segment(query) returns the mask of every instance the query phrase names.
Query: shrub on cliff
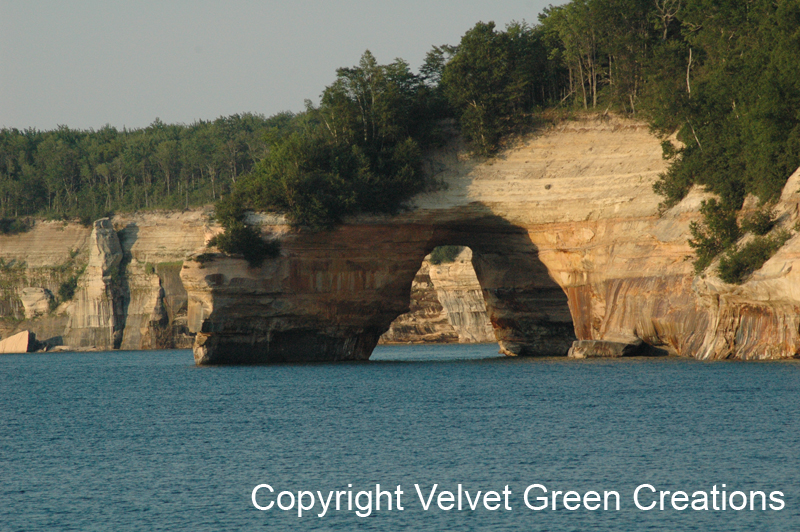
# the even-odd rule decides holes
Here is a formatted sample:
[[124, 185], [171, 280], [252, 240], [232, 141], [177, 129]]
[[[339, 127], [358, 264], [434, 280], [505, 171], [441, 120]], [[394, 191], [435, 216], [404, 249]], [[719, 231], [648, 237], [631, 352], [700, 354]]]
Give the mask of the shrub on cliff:
[[696, 273], [702, 272], [714, 259], [720, 253], [734, 245], [739, 238], [741, 233], [736, 217], [736, 212], [714, 198], [703, 202], [700, 211], [703, 216], [703, 223], [691, 222], [690, 228], [693, 238], [689, 240], [689, 245], [695, 250], [696, 258], [694, 265]]
[[762, 207], [744, 218], [741, 225], [743, 231], [750, 232], [756, 235], [762, 236], [768, 234], [773, 228], [775, 224], [775, 212], [768, 206], [762, 206]]
[[[737, 221], [736, 210], [714, 199], [703, 202], [700, 211], [703, 216], [703, 223], [691, 222], [690, 227], [693, 238], [689, 240], [689, 245], [695, 249], [696, 257], [694, 264], [696, 273], [700, 273], [721, 253], [727, 252], [720, 260], [718, 271], [721, 278], [727, 282], [738, 284], [751, 273], [760, 267], [788, 238], [788, 233], [782, 231], [770, 237], [764, 237], [775, 227], [775, 215], [770, 206], [764, 206], [744, 218], [740, 227]], [[736, 248], [736, 242], [741, 237], [743, 232], [753, 233], [757, 237], [741, 248]]]
[[63, 302], [71, 300], [74, 296], [75, 292], [77, 288], [78, 280], [78, 276], [73, 276], [61, 283], [58, 292], [58, 301]]
[[726, 282], [733, 284], [742, 284], [750, 274], [759, 269], [789, 239], [790, 234], [784, 230], [774, 235], [768, 236], [759, 236], [739, 248], [732, 249], [721, 257], [718, 270], [719, 278]]
[[280, 255], [280, 244], [276, 241], [265, 241], [257, 230], [240, 222], [233, 222], [226, 228], [225, 232], [215, 236], [209, 241], [208, 246], [215, 246], [225, 253], [234, 254], [241, 254], [251, 266], [258, 267], [268, 258], [274, 258]]
[[440, 246], [436, 248], [431, 252], [429, 260], [431, 264], [436, 265], [450, 263], [454, 262], [456, 257], [461, 253], [464, 248], [462, 246], [450, 245], [445, 246]]
[[2, 218], [0, 221], [0, 234], [9, 235], [26, 232], [32, 228], [33, 224], [30, 220], [18, 218]]

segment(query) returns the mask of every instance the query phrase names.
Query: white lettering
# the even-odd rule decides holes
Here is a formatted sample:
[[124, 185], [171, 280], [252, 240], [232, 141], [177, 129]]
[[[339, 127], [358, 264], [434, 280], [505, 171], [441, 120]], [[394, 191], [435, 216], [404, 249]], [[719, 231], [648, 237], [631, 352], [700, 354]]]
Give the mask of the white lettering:
[[430, 495], [426, 503], [421, 492], [419, 485], [415, 484], [415, 488], [417, 492], [421, 503], [423, 507], [423, 510], [427, 511], [429, 508], [433, 500], [435, 492], [439, 484], [434, 484], [431, 490]]
[[[293, 493], [288, 491], [283, 491], [279, 493], [277, 500], [278, 507], [282, 510], [286, 511], [292, 509], [295, 503], [295, 498]], [[284, 496], [288, 496], [291, 500], [291, 504], [285, 507], [282, 505], [281, 501]]]
[[455, 497], [453, 493], [448, 491], [443, 491], [438, 494], [437, 500], [437, 504], [441, 510], [446, 511], [451, 510], [454, 506]]
[[637, 487], [634, 493], [634, 503], [638, 509], [646, 511], [651, 510], [655, 507], [657, 503], [654, 500], [651, 505], [645, 507], [640, 504], [638, 498], [640, 490], [647, 488], [655, 494], [656, 490], [652, 485], [644, 484]]
[[[687, 493], [682, 491], [677, 491], [672, 494], [671, 503], [673, 508], [679, 511], [685, 510], [688, 506], [689, 497]], [[679, 503], [685, 503], [683, 504], [677, 504]]]
[[[580, 507], [581, 497], [577, 492], [573, 491], [568, 491], [563, 498], [563, 505], [567, 510], [572, 511], [576, 510]], [[575, 503], [574, 508], [569, 505], [573, 502]]]
[[[770, 504], [770, 508], [775, 511], [779, 511], [784, 509], [785, 504], [782, 498], [784, 496], [783, 492], [779, 491], [774, 491], [770, 493], [770, 499], [772, 502]], [[778, 504], [773, 505], [773, 502]]]
[[[372, 511], [372, 491], [359, 491], [356, 495], [355, 500], [355, 504], [357, 508], [356, 514], [360, 517], [366, 517], [370, 515]], [[364, 505], [360, 504], [359, 502], [363, 496], [367, 497], [367, 503]]]
[[[583, 504], [586, 509], [593, 511], [599, 509], [601, 499], [599, 493], [592, 491], [590, 491], [584, 494], [583, 500]], [[598, 503], [593, 505], [589, 503]]]
[[467, 499], [470, 509], [474, 511], [476, 509], [479, 502], [482, 491], [478, 491], [474, 501], [470, 498], [469, 492], [466, 490], [464, 490], [464, 493]]
[[259, 510], [264, 511], [269, 510], [274, 505], [274, 501], [269, 503], [267, 506], [260, 506], [257, 501], [257, 493], [259, 489], [264, 488], [268, 489], [271, 493], [275, 493], [272, 487], [266, 484], [260, 484], [255, 487], [252, 492], [252, 502], [255, 507]]
[[[313, 492], [307, 491], [298, 491], [297, 501], [298, 517], [302, 517], [302, 512], [305, 511], [312, 510], [315, 504], [315, 500]], [[310, 506], [305, 506], [303, 503], [303, 497], [307, 495], [310, 499]]]
[[512, 509], [509, 503], [509, 496], [511, 495], [511, 491], [508, 486], [509, 485], [506, 485], [502, 493], [503, 493], [505, 500], [505, 510], [507, 511], [511, 511]]
[[527, 507], [532, 510], [539, 511], [546, 509], [548, 504], [548, 497], [537, 497], [536, 500], [542, 502], [542, 506], [533, 506], [529, 501], [529, 492], [533, 489], [537, 489], [542, 490], [543, 493], [547, 493], [547, 489], [542, 485], [538, 484], [534, 484], [527, 487], [524, 493], [524, 502]]
[[333, 495], [333, 491], [329, 491], [329, 495], [328, 495], [327, 499], [323, 499], [322, 493], [318, 490], [317, 492], [323, 511], [319, 514], [317, 514], [321, 519], [327, 512], [331, 502]]
[[[484, 496], [484, 505], [487, 510], [492, 511], [498, 510], [500, 506], [499, 502], [502, 500], [498, 492], [492, 491], [488, 491]], [[496, 504], [490, 504], [490, 502], [498, 503]]]

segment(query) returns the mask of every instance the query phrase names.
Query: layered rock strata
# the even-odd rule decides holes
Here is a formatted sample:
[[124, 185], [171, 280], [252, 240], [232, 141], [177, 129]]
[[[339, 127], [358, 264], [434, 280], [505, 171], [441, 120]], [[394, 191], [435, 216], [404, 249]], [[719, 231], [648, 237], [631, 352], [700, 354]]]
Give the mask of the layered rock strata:
[[444, 316], [457, 334], [459, 343], [487, 343], [496, 341], [491, 323], [488, 317], [482, 289], [472, 264], [472, 250], [465, 247], [458, 256], [451, 262], [431, 266], [429, 274], [436, 296], [442, 307]]
[[112, 223], [107, 217], [95, 222], [89, 240], [89, 259], [84, 273], [77, 282], [77, 289], [67, 311], [69, 318], [65, 335], [67, 344], [78, 347], [101, 346], [119, 347], [124, 326], [122, 322], [122, 295], [118, 280], [122, 251], [117, 234]]
[[[417, 196], [408, 210], [395, 217], [355, 217], [327, 234], [292, 229], [279, 215], [253, 215], [265, 238], [280, 240], [281, 255], [254, 269], [241, 259], [204, 248], [209, 237], [219, 230], [203, 211], [133, 215], [98, 222], [93, 229], [57, 222], [39, 222], [30, 233], [0, 237], [0, 332], [4, 337], [26, 328], [50, 345], [69, 343], [130, 349], [186, 346], [192, 339], [197, 364], [366, 359], [396, 317], [409, 311], [410, 290], [424, 257], [439, 245], [462, 245], [472, 250], [471, 260], [482, 298], [467, 289], [474, 301], [482, 300], [500, 350], [509, 355], [561, 355], [588, 356], [666, 353], [708, 359], [777, 359], [797, 356], [800, 349], [800, 240], [796, 225], [800, 212], [800, 172], [791, 177], [776, 208], [779, 228], [792, 236], [782, 248], [741, 286], [726, 285], [713, 274], [713, 266], [702, 276], [692, 272], [689, 223], [699, 219], [700, 202], [708, 195], [696, 190], [664, 214], [651, 186], [665, 167], [659, 142], [642, 123], [612, 118], [562, 122], [485, 161], [470, 159], [457, 144], [431, 157], [429, 167], [444, 186], [437, 192]], [[473, 306], [437, 297], [444, 311], [456, 307], [463, 317], [473, 313]], [[75, 280], [75, 296], [64, 302], [61, 288]], [[427, 276], [436, 284], [433, 268]]]
[[452, 262], [431, 265], [430, 256], [426, 256], [411, 285], [409, 312], [400, 316], [392, 322], [388, 331], [381, 336], [380, 343], [481, 343], [496, 342], [493, 330], [487, 315], [483, 294], [472, 264], [472, 251], [465, 247]]
[[380, 338], [380, 343], [458, 343], [459, 335], [448, 318], [449, 314], [442, 305], [430, 275], [431, 267], [428, 256], [423, 262], [411, 285], [409, 311], [399, 316], [392, 322], [388, 330]]
[[152, 213], [118, 216], [97, 221], [90, 227], [64, 222], [38, 222], [28, 233], [0, 236], [0, 330], [4, 337], [26, 329], [35, 332], [46, 347], [63, 346], [76, 349], [137, 349], [190, 347], [195, 337], [188, 330], [186, 321], [188, 297], [179, 276], [183, 260], [205, 244], [206, 239], [216, 230], [208, 227], [208, 212], [199, 210], [176, 213]]
[[[665, 167], [659, 142], [642, 123], [613, 119], [564, 122], [485, 162], [464, 157], [457, 147], [442, 152], [430, 163], [445, 186], [441, 191], [416, 197], [412, 209], [396, 217], [359, 217], [324, 235], [291, 230], [275, 216], [261, 223], [265, 237], [281, 239], [282, 255], [254, 269], [241, 260], [210, 253], [186, 263], [180, 274], [189, 295], [189, 328], [198, 332], [194, 349], [198, 364], [365, 359], [396, 316], [408, 310], [409, 290], [422, 258], [438, 245], [467, 245], [500, 350], [508, 355], [579, 355], [665, 353], [702, 358], [786, 358], [798, 354], [797, 297], [792, 267], [798, 245], [797, 234], [751, 280], [739, 287], [724, 285], [711, 275], [695, 278], [691, 261], [689, 223], [697, 219], [702, 193], [696, 191], [663, 215], [651, 186]], [[781, 203], [782, 225], [790, 228], [796, 219], [796, 190], [790, 181]]]

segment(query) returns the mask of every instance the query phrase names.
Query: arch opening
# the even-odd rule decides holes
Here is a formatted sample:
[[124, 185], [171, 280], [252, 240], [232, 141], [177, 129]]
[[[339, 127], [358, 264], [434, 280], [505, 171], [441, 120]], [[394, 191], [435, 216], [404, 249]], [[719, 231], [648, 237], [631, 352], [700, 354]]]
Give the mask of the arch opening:
[[437, 247], [423, 259], [420, 268], [411, 284], [409, 299], [409, 311], [397, 317], [380, 339], [381, 344], [476, 343], [496, 343], [493, 328], [489, 319], [481, 287], [472, 265], [472, 251], [468, 246], [447, 245]]
[[[492, 216], [457, 225], [440, 227], [433, 237], [426, 257], [409, 290], [410, 312], [394, 321], [381, 341], [402, 343], [449, 342], [469, 343], [474, 341], [499, 343], [500, 353], [512, 356], [566, 356], [577, 337], [566, 293], [551, 277], [528, 233], [497, 217]], [[430, 321], [431, 316], [438, 321], [440, 329], [450, 328], [449, 336], [442, 334], [436, 335]], [[430, 264], [438, 259], [453, 260], [454, 266], [446, 267]], [[482, 319], [474, 311], [476, 306], [483, 306]], [[414, 337], [416, 330], [424, 333]]]
[[577, 336], [566, 293], [551, 275], [529, 233], [479, 206], [472, 206], [467, 216], [454, 216], [449, 224], [352, 224], [328, 233], [301, 233], [286, 241], [282, 257], [259, 270], [234, 270], [223, 262], [191, 263], [182, 270], [181, 278], [198, 285], [211, 283], [212, 300], [204, 292], [190, 297], [189, 320], [197, 334], [194, 351], [197, 364], [220, 364], [356, 360], [368, 359], [379, 340], [397, 317], [409, 311], [412, 285], [424, 257], [440, 246], [465, 246], [472, 252], [471, 263], [476, 281], [474, 298], [479, 306], [481, 300], [501, 353], [514, 356], [566, 356]]

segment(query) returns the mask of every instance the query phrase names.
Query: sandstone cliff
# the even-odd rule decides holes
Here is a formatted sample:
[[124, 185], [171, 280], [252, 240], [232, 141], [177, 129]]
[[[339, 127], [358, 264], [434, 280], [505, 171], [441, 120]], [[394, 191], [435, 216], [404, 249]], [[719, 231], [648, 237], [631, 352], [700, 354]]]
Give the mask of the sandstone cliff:
[[444, 315], [457, 334], [459, 343], [484, 343], [496, 341], [493, 329], [487, 314], [483, 293], [472, 263], [472, 252], [470, 248], [466, 248], [451, 262], [431, 266], [429, 274], [438, 300], [442, 306]]
[[431, 266], [428, 255], [411, 283], [409, 310], [395, 319], [390, 325], [389, 329], [380, 338], [380, 343], [455, 343], [459, 341], [459, 336], [452, 324], [448, 319], [448, 315], [440, 301], [430, 274]]
[[[438, 245], [468, 245], [494, 332], [502, 351], [511, 355], [565, 355], [577, 339], [576, 353], [599, 352], [639, 354], [660, 352], [702, 358], [781, 358], [795, 356], [799, 351], [796, 284], [791, 268], [798, 244], [797, 235], [743, 287], [726, 286], [711, 276], [694, 278], [688, 245], [689, 223], [697, 218], [702, 193], [695, 192], [661, 217], [652, 184], [665, 167], [659, 142], [642, 123], [613, 119], [565, 121], [488, 161], [465, 158], [458, 149], [442, 152], [430, 163], [447, 187], [438, 192], [417, 197], [411, 210], [396, 217], [359, 217], [325, 235], [290, 230], [278, 217], [263, 220], [264, 236], [282, 240], [282, 256], [254, 269], [241, 260], [213, 253], [186, 263], [180, 274], [189, 294], [189, 328], [197, 332], [194, 357], [201, 364], [324, 359], [367, 359], [377, 341], [396, 316], [408, 311], [409, 291], [423, 257]], [[788, 185], [781, 204], [783, 225], [790, 228], [798, 216], [795, 179]]]
[[[138, 348], [187, 345], [194, 338], [195, 360], [200, 364], [306, 360], [366, 359], [396, 317], [409, 311], [412, 282], [434, 286], [441, 309], [436, 320], [447, 317], [449, 339], [462, 335], [458, 323], [476, 331], [481, 298], [500, 350], [510, 355], [618, 355], [664, 353], [708, 359], [789, 358], [800, 353], [800, 242], [797, 232], [800, 172], [791, 177], [777, 206], [781, 227], [790, 230], [793, 238], [742, 286], [727, 285], [711, 274], [694, 276], [688, 244], [690, 222], [697, 219], [703, 193], [697, 190], [662, 215], [651, 184], [665, 168], [659, 143], [644, 124], [613, 118], [565, 121], [486, 161], [470, 160], [457, 145], [432, 157], [429, 165], [445, 186], [438, 192], [417, 196], [409, 210], [395, 217], [358, 217], [325, 234], [291, 229], [279, 215], [254, 215], [265, 237], [281, 241], [281, 256], [253, 269], [244, 261], [203, 247], [209, 236], [218, 230], [202, 211], [136, 215], [98, 222], [93, 229], [55, 222], [39, 222], [29, 234], [0, 237], [0, 311], [4, 335], [27, 328], [51, 346], [60, 343]], [[450, 298], [436, 286], [437, 270], [419, 271], [424, 257], [439, 245], [469, 246], [477, 284], [449, 286]], [[70, 279], [78, 280], [74, 296], [69, 302], [59, 302], [59, 289]], [[416, 312], [430, 303], [417, 299], [410, 303]]]
[[[0, 333], [5, 337], [22, 330], [30, 330], [48, 347], [141, 349], [192, 346], [193, 336], [186, 327], [187, 295], [179, 276], [182, 260], [206, 243], [208, 212], [193, 211], [184, 213], [154, 213], [120, 216], [95, 222], [91, 228], [72, 223], [39, 221], [28, 233], [0, 237]], [[72, 284], [72, 293], [63, 289]]]

